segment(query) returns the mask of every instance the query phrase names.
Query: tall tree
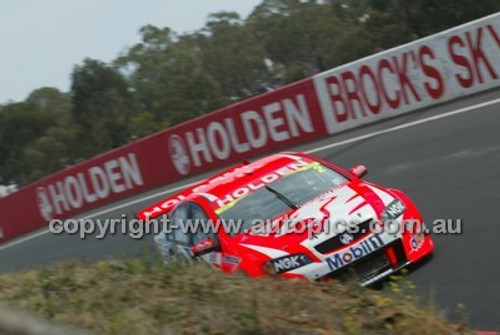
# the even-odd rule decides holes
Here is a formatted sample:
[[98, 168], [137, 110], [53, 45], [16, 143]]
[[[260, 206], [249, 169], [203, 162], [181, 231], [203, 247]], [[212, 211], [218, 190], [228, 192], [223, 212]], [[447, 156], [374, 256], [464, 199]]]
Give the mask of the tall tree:
[[[148, 121], [150, 125], [159, 124], [166, 127], [212, 111], [226, 105], [227, 101], [219, 85], [204, 69], [201, 63], [190, 49], [173, 41], [174, 37], [170, 29], [166, 28], [161, 29], [153, 26], [146, 26], [141, 29], [142, 42], [132, 47], [127, 53], [116, 60], [117, 66], [125, 73], [130, 80], [141, 109], [147, 116], [136, 118], [135, 122]], [[147, 131], [144, 123], [141, 127], [142, 132]]]
[[496, 0], [480, 0], [476, 1], [460, 0], [442, 0], [438, 1], [428, 0], [417, 0], [413, 1], [403, 0], [394, 0], [388, 1], [384, 4], [379, 0], [371, 0], [371, 4], [374, 8], [392, 15], [395, 21], [399, 22], [401, 26], [410, 31], [416, 37], [420, 38], [481, 17], [496, 12], [500, 10], [500, 2]]
[[82, 65], [75, 67], [72, 77], [71, 93], [73, 104], [73, 114], [75, 121], [79, 127], [79, 135], [82, 141], [78, 151], [82, 157], [89, 157], [103, 151], [118, 147], [124, 144], [130, 139], [129, 122], [135, 111], [135, 104], [127, 82], [123, 76], [115, 69], [98, 60], [85, 59]]
[[269, 80], [265, 59], [264, 49], [257, 39], [245, 25], [237, 13], [231, 12], [221, 12], [210, 15], [205, 28], [193, 35], [184, 37], [183, 43], [189, 43], [201, 61], [204, 69], [220, 84], [225, 95], [234, 100], [238, 100], [256, 94], [261, 86]]
[[48, 115], [40, 112], [35, 106], [23, 102], [10, 104], [4, 107], [0, 111], [0, 175], [4, 180], [8, 181], [12, 179], [20, 183], [24, 183], [28, 181], [28, 176], [32, 167], [31, 164], [36, 164], [36, 162], [31, 162], [28, 166], [23, 159], [23, 150], [34, 140], [42, 136], [52, 121]]

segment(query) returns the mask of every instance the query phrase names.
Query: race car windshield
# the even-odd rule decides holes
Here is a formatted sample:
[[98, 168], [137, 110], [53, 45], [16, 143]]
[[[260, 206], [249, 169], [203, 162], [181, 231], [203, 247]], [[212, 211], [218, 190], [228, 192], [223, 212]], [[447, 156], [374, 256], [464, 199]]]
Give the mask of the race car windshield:
[[287, 212], [295, 206], [299, 206], [340, 185], [346, 182], [347, 178], [327, 167], [315, 162], [299, 170], [290, 173], [277, 180], [246, 195], [216, 210], [220, 218], [226, 221], [242, 222], [242, 224], [233, 226], [234, 230], [227, 232], [232, 235], [238, 234], [251, 227], [255, 223], [273, 219]]

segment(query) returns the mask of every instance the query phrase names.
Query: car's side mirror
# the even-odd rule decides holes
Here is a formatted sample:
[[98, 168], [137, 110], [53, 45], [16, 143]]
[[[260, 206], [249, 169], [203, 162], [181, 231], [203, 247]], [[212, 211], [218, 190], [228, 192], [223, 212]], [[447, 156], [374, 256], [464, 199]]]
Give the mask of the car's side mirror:
[[350, 173], [358, 178], [361, 178], [367, 174], [368, 170], [366, 166], [362, 165], [354, 165], [349, 171]]
[[192, 247], [192, 252], [194, 257], [202, 256], [203, 255], [214, 251], [218, 251], [219, 249], [219, 245], [215, 239], [211, 238], [207, 238], [199, 242]]

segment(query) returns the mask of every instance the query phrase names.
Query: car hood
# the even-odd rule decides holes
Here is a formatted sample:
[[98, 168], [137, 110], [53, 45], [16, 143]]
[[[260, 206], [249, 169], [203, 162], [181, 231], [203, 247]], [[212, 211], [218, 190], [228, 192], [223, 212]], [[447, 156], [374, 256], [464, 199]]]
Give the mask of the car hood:
[[[267, 230], [262, 227], [254, 227], [252, 232], [235, 236], [236, 242], [242, 246], [264, 254], [272, 258], [280, 257], [290, 253], [302, 252], [306, 249], [311, 250], [311, 248], [341, 233], [341, 223], [352, 223], [357, 224], [379, 218], [381, 213], [388, 204], [394, 200], [394, 196], [388, 191], [375, 185], [360, 181], [354, 181], [329, 191], [274, 220], [272, 226], [266, 226]], [[307, 229], [307, 225], [313, 223], [317, 226]]]

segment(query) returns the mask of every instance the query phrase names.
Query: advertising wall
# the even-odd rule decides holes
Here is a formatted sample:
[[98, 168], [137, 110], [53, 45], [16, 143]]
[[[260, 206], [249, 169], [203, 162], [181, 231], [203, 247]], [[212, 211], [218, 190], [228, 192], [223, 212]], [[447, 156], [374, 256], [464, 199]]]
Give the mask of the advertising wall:
[[393, 117], [457, 98], [500, 86], [500, 13], [336, 68], [299, 82], [230, 106], [108, 152], [36, 182], [0, 200], [0, 243], [42, 227], [53, 218], [65, 218], [192, 175], [270, 151], [282, 149], [383, 119]]

